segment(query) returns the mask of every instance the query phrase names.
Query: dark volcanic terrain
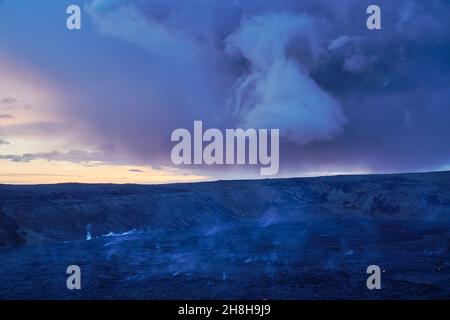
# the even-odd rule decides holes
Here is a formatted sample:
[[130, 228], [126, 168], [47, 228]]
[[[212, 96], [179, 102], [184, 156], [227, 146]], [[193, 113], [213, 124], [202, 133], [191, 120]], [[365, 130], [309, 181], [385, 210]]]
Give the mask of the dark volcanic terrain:
[[[89, 185], [73, 184], [30, 186], [0, 185], [0, 298], [7, 299], [97, 299], [108, 298], [135, 299], [233, 299], [283, 299], [338, 298], [365, 299], [408, 298], [415, 299], [450, 298], [450, 171], [418, 174], [376, 175], [242, 181], [231, 181], [153, 186], [129, 185]], [[80, 265], [82, 272], [82, 290], [69, 291], [66, 287], [66, 267], [72, 264]], [[373, 264], [379, 265], [382, 270], [382, 290], [367, 290], [366, 285], [366, 267]]]

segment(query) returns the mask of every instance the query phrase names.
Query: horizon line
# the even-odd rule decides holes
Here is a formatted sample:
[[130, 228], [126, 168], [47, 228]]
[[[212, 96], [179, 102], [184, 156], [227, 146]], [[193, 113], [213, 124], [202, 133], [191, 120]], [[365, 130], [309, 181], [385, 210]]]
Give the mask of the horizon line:
[[205, 180], [200, 181], [180, 182], [152, 183], [117, 183], [103, 182], [99, 183], [77, 182], [46, 183], [29, 184], [25, 183], [24, 184], [4, 183], [0, 182], [0, 186], [47, 186], [70, 185], [85, 185], [89, 186], [102, 185], [127, 186], [159, 186], [178, 185], [210, 183], [241, 181], [256, 181], [277, 180], [300, 179], [313, 179], [331, 177], [351, 177], [374, 176], [410, 175], [417, 174], [429, 174], [450, 173], [450, 170], [439, 170], [433, 171], [414, 171], [398, 172], [376, 173], [343, 173], [326, 175], [310, 176], [272, 177], [274, 178], [261, 178], [227, 179]]

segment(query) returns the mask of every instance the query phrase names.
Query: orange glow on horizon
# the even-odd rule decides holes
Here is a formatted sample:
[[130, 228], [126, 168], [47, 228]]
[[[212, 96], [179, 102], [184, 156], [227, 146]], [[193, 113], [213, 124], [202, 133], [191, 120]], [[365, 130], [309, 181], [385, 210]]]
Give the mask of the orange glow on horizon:
[[208, 181], [210, 177], [191, 174], [170, 168], [159, 170], [154, 169], [149, 166], [109, 165], [104, 164], [94, 165], [86, 165], [62, 161], [35, 160], [28, 162], [15, 162], [8, 160], [0, 160], [0, 184], [43, 184], [66, 183], [111, 183], [124, 184], [128, 183], [143, 184], [159, 184], [183, 182], [191, 182]]

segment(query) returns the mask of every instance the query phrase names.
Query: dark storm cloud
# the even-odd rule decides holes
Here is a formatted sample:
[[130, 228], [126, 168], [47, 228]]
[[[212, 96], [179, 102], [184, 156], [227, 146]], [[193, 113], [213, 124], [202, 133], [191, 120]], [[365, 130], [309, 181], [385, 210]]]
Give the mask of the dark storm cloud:
[[288, 0], [266, 1], [257, 0], [235, 1], [120, 1], [96, 0], [85, 6], [96, 29], [101, 35], [129, 44], [123, 51], [138, 49], [128, 58], [120, 83], [105, 79], [101, 84], [72, 100], [77, 105], [69, 110], [70, 116], [82, 123], [88, 134], [85, 140], [97, 142], [105, 151], [113, 153], [128, 153], [143, 163], [168, 164], [171, 145], [169, 139], [172, 130], [179, 127], [191, 128], [193, 120], [203, 120], [206, 126], [219, 128], [245, 126], [281, 128], [281, 165], [284, 172], [295, 172], [316, 167], [350, 170], [356, 166], [376, 171], [394, 171], [435, 169], [450, 164], [450, 148], [446, 147], [450, 134], [450, 93], [448, 89], [450, 68], [450, 5], [446, 0], [423, 1], [377, 1], [382, 10], [382, 30], [372, 32], [366, 28], [366, 7], [374, 1], [292, 1]]

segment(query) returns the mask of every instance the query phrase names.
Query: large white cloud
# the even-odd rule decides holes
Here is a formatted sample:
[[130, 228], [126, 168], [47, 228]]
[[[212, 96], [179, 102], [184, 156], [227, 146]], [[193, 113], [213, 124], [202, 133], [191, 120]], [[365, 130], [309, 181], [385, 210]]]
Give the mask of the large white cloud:
[[313, 35], [317, 34], [314, 19], [304, 14], [295, 15], [282, 13], [255, 17], [243, 20], [241, 25], [226, 41], [228, 52], [243, 55], [250, 63], [250, 71], [238, 81], [234, 99], [235, 111], [239, 119], [245, 127], [268, 128], [280, 128], [281, 134], [300, 144], [332, 138], [340, 133], [345, 122], [345, 116], [339, 103], [328, 93], [321, 88], [309, 75], [309, 71], [287, 55], [288, 46], [294, 41], [303, 41], [302, 45], [316, 51]]

